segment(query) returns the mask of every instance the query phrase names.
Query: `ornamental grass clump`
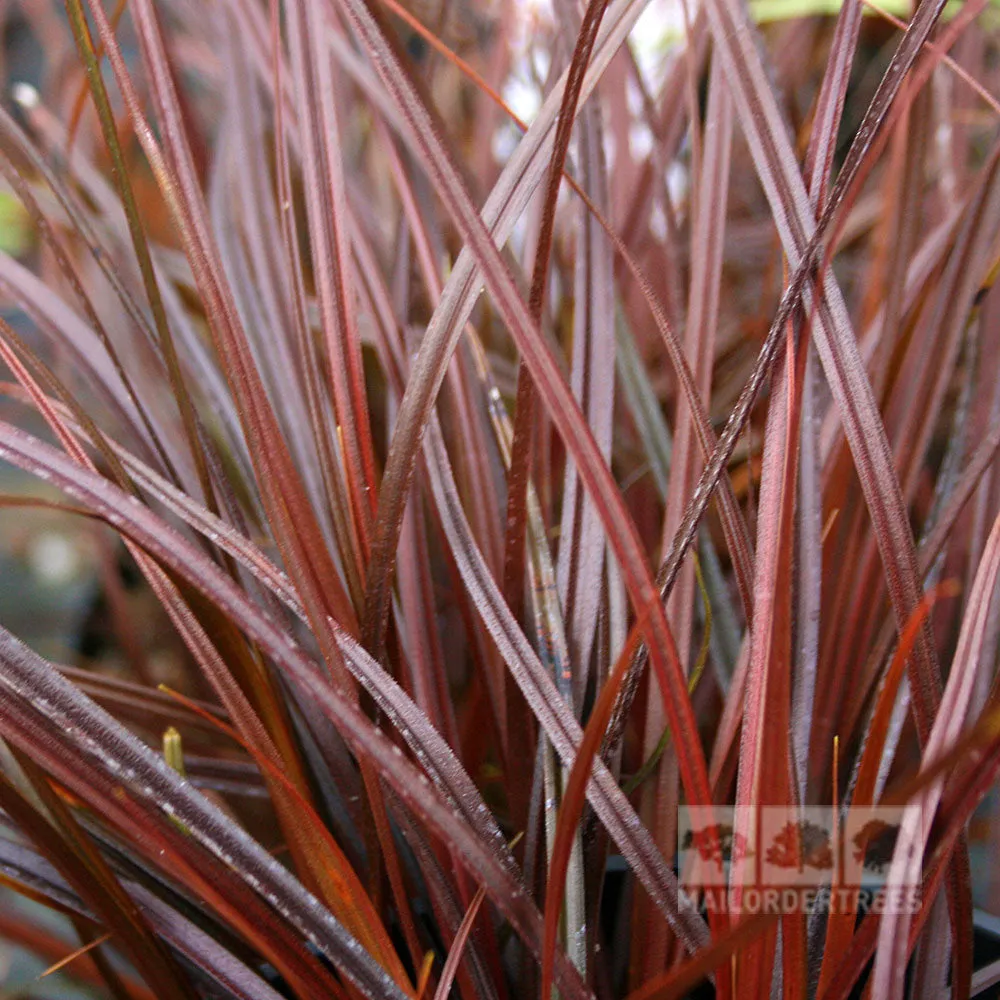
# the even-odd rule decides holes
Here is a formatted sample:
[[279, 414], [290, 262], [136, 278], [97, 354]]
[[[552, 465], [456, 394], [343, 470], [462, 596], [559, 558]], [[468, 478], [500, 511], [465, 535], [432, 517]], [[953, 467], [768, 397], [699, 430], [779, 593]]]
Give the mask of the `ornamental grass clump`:
[[984, 915], [1000, 907], [992, 787], [999, 771], [1000, 295], [1000, 23], [988, 2], [799, 1], [413, 0], [71, 0], [3, 6], [5, 94], [0, 114], [0, 567], [9, 582], [0, 596], [0, 940], [17, 962], [5, 989], [30, 995], [184, 998], [725, 998], [970, 997], [1000, 982], [1000, 952]]

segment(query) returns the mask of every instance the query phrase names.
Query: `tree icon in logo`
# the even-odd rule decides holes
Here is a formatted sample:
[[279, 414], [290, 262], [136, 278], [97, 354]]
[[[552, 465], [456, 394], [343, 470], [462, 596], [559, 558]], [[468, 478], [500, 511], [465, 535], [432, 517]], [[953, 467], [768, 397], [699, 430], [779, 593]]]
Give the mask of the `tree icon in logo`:
[[682, 845], [683, 850], [695, 850], [703, 862], [721, 867], [726, 862], [733, 860], [742, 860], [752, 856], [746, 838], [741, 834], [734, 831], [732, 826], [727, 824], [708, 825], [700, 830], [687, 830]]
[[823, 871], [833, 869], [834, 860], [829, 830], [819, 824], [809, 821], [787, 822], [776, 835], [766, 854], [767, 863], [778, 868], [792, 869], [797, 868], [801, 870], [807, 867]]
[[867, 821], [852, 840], [854, 861], [863, 866], [866, 871], [880, 875], [884, 873], [891, 861], [900, 825], [889, 823], [877, 817]]

